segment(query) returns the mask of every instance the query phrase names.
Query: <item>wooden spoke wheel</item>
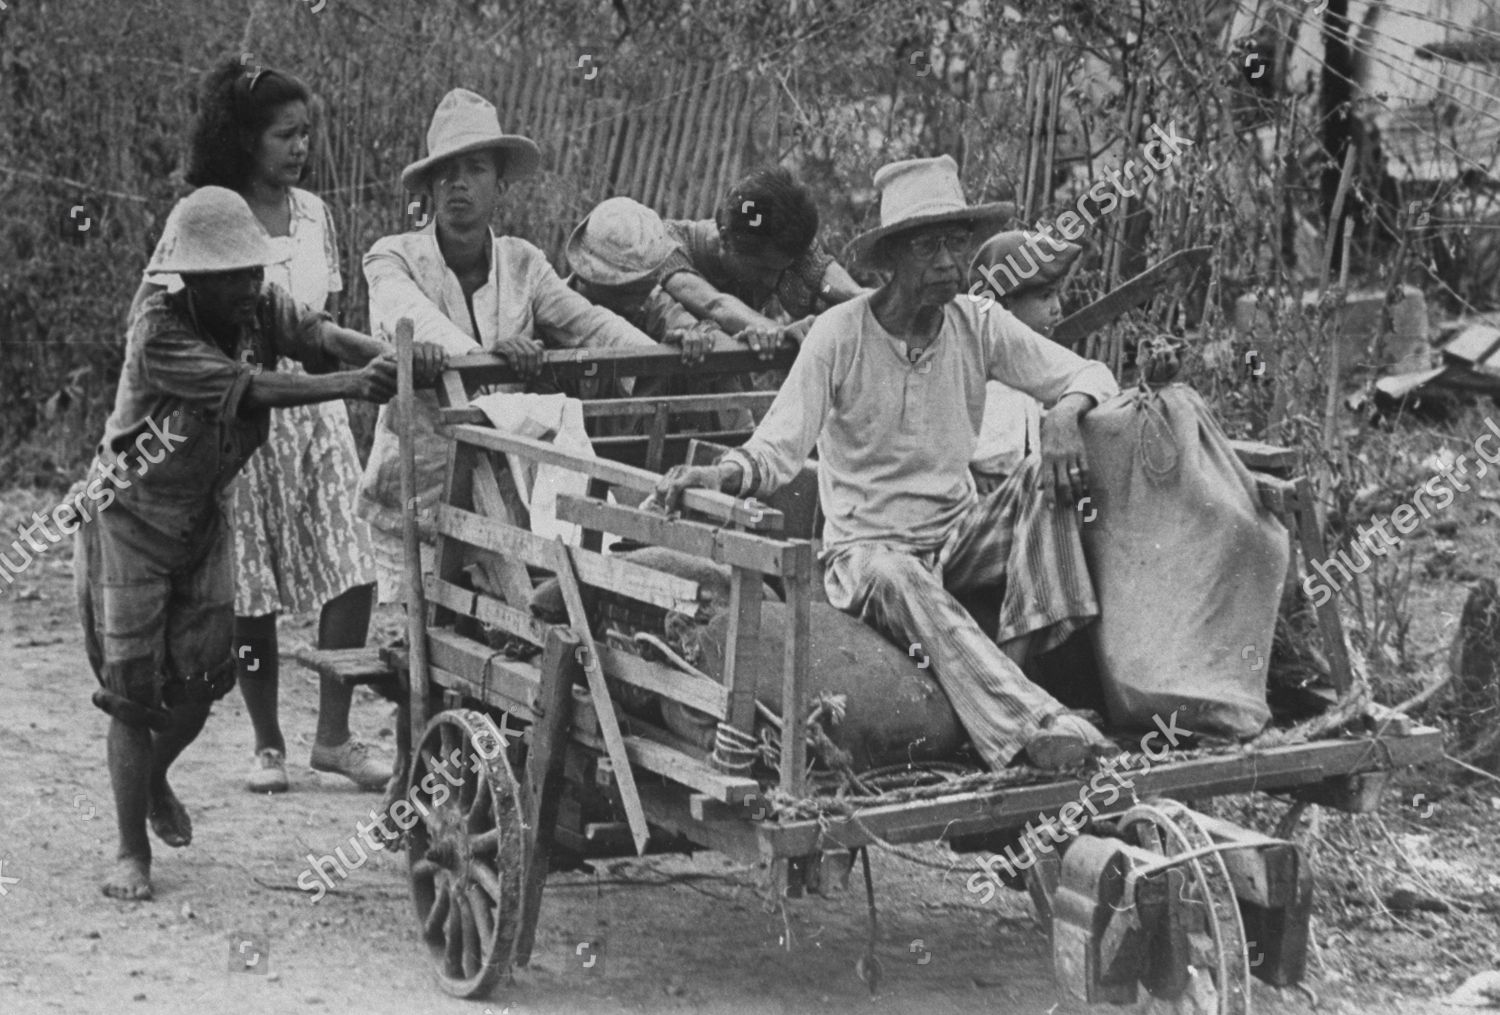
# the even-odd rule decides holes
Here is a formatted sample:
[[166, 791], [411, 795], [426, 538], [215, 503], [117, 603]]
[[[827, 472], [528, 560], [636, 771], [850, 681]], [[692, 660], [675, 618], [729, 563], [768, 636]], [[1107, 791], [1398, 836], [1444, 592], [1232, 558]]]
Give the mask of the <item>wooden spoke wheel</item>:
[[441, 987], [451, 994], [466, 999], [486, 995], [509, 972], [519, 913], [523, 864], [523, 796], [506, 756], [500, 731], [485, 714], [461, 708], [440, 713], [428, 724], [411, 765], [407, 796], [420, 817], [409, 833], [409, 873], [419, 932]]
[[[1251, 1012], [1249, 959], [1243, 923], [1226, 866], [1219, 852], [1208, 852], [1180, 864], [1180, 887], [1165, 947], [1152, 956], [1152, 968], [1142, 982], [1155, 1000], [1141, 1010], [1156, 1015], [1181, 1011], [1212, 1012], [1216, 1015], [1247, 1015]], [[1167, 858], [1212, 849], [1214, 843], [1191, 812], [1173, 800], [1158, 799], [1137, 805], [1126, 812], [1118, 825], [1129, 842]]]

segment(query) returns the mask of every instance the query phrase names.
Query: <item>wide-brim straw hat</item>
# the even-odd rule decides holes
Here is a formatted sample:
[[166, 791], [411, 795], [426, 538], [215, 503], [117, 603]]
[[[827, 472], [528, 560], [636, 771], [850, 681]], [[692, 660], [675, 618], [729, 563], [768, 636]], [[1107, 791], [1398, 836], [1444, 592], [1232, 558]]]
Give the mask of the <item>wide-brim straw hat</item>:
[[[992, 235], [978, 248], [969, 268], [970, 283], [994, 289], [993, 277], [1007, 283], [996, 295], [1015, 295], [1058, 282], [1066, 277], [1083, 250], [1080, 245], [1042, 233], [1009, 229]], [[988, 268], [990, 278], [980, 271], [981, 266]]]
[[658, 214], [651, 209], [627, 197], [614, 197], [601, 202], [573, 230], [566, 244], [566, 256], [570, 270], [586, 281], [596, 285], [615, 286], [638, 282], [653, 275], [671, 253], [673, 244]]
[[950, 155], [906, 160], [884, 166], [874, 175], [874, 184], [880, 194], [880, 225], [856, 237], [848, 246], [850, 259], [856, 263], [866, 261], [880, 239], [924, 226], [954, 222], [989, 232], [1015, 216], [1016, 208], [1012, 202], [993, 202], [970, 206], [966, 201], [958, 175], [957, 164]]
[[500, 126], [495, 106], [477, 93], [460, 88], [448, 92], [438, 104], [427, 133], [427, 156], [408, 165], [402, 172], [402, 183], [410, 192], [425, 190], [429, 171], [443, 160], [471, 152], [490, 149], [506, 151], [503, 181], [515, 181], [534, 174], [540, 166], [540, 153], [535, 143], [524, 136], [504, 133]]
[[180, 200], [170, 213], [159, 242], [147, 269], [147, 273], [189, 275], [228, 272], [276, 264], [286, 260], [286, 254], [278, 254], [243, 197], [231, 189], [206, 185]]

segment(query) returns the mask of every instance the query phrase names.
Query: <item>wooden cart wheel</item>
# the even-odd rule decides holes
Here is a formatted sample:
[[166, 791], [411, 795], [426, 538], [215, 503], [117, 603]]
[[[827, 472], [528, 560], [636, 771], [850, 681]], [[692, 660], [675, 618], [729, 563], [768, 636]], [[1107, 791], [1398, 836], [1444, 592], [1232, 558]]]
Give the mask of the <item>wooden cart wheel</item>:
[[[1180, 864], [1184, 877], [1180, 896], [1188, 904], [1178, 910], [1185, 916], [1184, 927], [1190, 973], [1186, 982], [1170, 982], [1171, 976], [1153, 975], [1154, 982], [1145, 982], [1156, 1001], [1144, 1008], [1143, 1012], [1210, 1011], [1220, 1015], [1249, 1015], [1251, 1010], [1249, 958], [1243, 923], [1226, 866], [1220, 854], [1211, 852]], [[1213, 841], [1197, 822], [1196, 816], [1176, 801], [1160, 799], [1139, 804], [1126, 812], [1118, 825], [1127, 840], [1166, 858], [1213, 847]]]
[[517, 927], [523, 865], [523, 794], [508, 762], [499, 730], [488, 717], [471, 709], [446, 710], [432, 719], [423, 734], [408, 778], [408, 798], [421, 817], [409, 833], [409, 873], [418, 926], [440, 986], [452, 995], [468, 999], [485, 995], [510, 971], [512, 947]]

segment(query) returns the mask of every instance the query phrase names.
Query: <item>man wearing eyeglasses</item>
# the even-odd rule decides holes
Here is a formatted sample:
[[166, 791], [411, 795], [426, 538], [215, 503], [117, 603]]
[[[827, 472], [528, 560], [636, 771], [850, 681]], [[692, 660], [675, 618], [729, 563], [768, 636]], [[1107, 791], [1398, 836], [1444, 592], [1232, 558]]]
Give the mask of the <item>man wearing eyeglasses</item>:
[[[1043, 338], [990, 301], [961, 300], [973, 233], [988, 234], [1015, 211], [1010, 204], [967, 205], [952, 157], [894, 162], [874, 175], [881, 198], [881, 224], [852, 243], [853, 256], [889, 274], [885, 284], [819, 315], [770, 411], [748, 442], [711, 466], [675, 467], [659, 483], [656, 499], [671, 509], [689, 487], [709, 487], [740, 496], [768, 495], [797, 474], [812, 449], [818, 447], [828, 600], [905, 646], [920, 646], [983, 759], [996, 770], [1019, 758], [1044, 769], [1067, 769], [1112, 746], [1095, 727], [1031, 682], [1019, 668], [1028, 657], [1056, 646], [1099, 614], [1079, 539], [1077, 505], [1087, 492], [1087, 466], [1078, 421], [1084, 413], [1119, 390], [1109, 370]], [[976, 445], [989, 378], [1031, 394], [1049, 408], [1041, 429], [1041, 453], [980, 499], [967, 465]], [[1004, 585], [997, 635], [992, 641], [952, 594]]]

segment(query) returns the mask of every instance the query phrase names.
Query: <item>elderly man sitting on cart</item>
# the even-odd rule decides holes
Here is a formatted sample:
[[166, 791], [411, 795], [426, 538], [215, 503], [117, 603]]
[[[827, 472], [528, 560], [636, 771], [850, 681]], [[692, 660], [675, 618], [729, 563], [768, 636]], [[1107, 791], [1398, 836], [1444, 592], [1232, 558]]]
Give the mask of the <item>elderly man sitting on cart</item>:
[[[670, 508], [689, 487], [709, 487], [740, 496], [769, 494], [797, 474], [815, 445], [819, 453], [819, 493], [825, 516], [826, 587], [831, 604], [859, 617], [903, 646], [921, 647], [985, 763], [998, 770], [1020, 756], [1047, 770], [1069, 767], [1110, 744], [1095, 727], [1030, 681], [1019, 668], [1028, 655], [1054, 647], [1099, 614], [1079, 539], [1076, 505], [1086, 492], [1087, 470], [1078, 419], [1119, 389], [1109, 369], [1044, 339], [998, 305], [960, 298], [973, 229], [991, 230], [1013, 210], [1009, 204], [966, 205], [953, 159], [945, 155], [883, 166], [873, 180], [881, 195], [880, 224], [851, 245], [856, 258], [888, 273], [886, 284], [818, 316], [770, 411], [748, 442], [710, 466], [675, 466], [660, 482], [656, 496]], [[980, 425], [989, 378], [1031, 394], [1049, 407], [1041, 432], [1041, 452], [981, 499], [968, 470]], [[997, 637], [992, 642], [951, 593], [1004, 583]]]

